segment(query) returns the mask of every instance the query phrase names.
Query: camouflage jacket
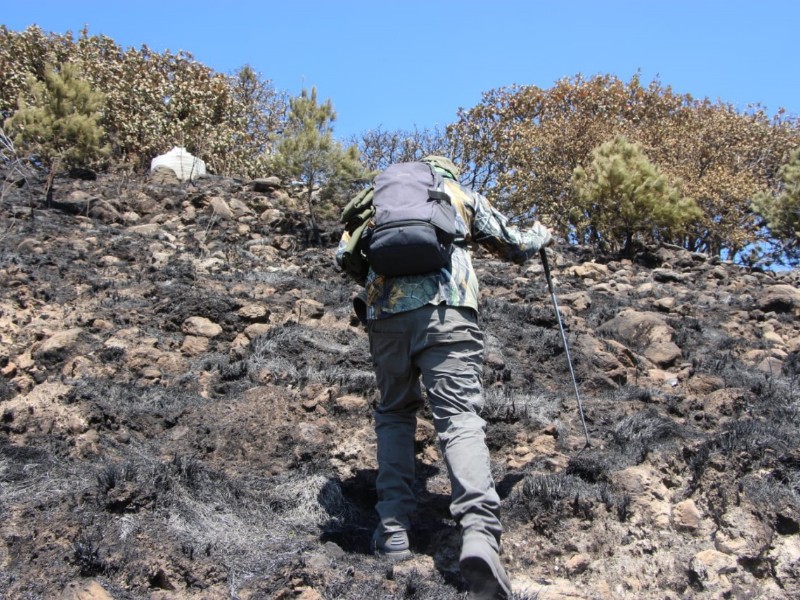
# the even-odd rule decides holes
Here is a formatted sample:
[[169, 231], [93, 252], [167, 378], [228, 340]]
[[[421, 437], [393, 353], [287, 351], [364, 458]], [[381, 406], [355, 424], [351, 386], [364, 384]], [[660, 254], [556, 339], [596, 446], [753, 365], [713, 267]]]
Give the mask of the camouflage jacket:
[[[544, 226], [537, 224], [530, 228], [523, 230], [509, 224], [505, 216], [498, 212], [485, 197], [447, 178], [444, 185], [457, 212], [457, 237], [463, 237], [466, 243], [453, 246], [450, 265], [436, 272], [420, 275], [397, 277], [385, 277], [370, 270], [365, 283], [367, 302], [366, 318], [370, 320], [386, 318], [395, 314], [416, 309], [428, 304], [445, 304], [458, 307], [468, 307], [478, 311], [478, 283], [467, 245], [473, 243], [482, 245], [499, 257], [520, 264], [535, 254], [550, 241], [550, 233]], [[341, 255], [349, 240], [349, 234], [344, 232], [337, 251], [336, 260], [341, 267]]]

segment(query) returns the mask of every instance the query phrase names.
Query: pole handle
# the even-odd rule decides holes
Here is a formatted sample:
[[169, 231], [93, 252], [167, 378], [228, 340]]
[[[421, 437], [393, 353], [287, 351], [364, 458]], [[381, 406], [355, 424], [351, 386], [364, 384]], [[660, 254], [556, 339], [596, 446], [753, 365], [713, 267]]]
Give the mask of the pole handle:
[[548, 288], [552, 295], [553, 291], [550, 269], [545, 247], [543, 245], [539, 251], [539, 252], [543, 267]]
[[559, 307], [552, 280], [545, 247], [541, 247], [539, 251], [543, 266], [547, 283], [555, 313], [556, 318], [564, 347], [566, 357], [573, 385], [580, 417], [585, 437], [586, 447], [591, 447], [591, 445], [582, 402], [573, 365], [570, 351], [564, 326], [562, 321]]

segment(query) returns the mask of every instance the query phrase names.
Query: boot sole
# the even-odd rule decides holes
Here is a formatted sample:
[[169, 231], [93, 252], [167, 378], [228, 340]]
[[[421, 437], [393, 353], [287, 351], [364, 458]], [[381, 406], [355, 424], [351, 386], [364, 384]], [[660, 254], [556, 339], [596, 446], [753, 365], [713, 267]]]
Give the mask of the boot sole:
[[381, 550], [376, 549], [373, 551], [373, 555], [393, 561], [398, 561], [407, 559], [412, 557], [413, 553], [409, 550], [398, 551], [394, 552], [381, 551]]
[[460, 570], [463, 576], [469, 584], [469, 600], [506, 600], [510, 599], [510, 593], [490, 559], [477, 556], [469, 556], [460, 561]]

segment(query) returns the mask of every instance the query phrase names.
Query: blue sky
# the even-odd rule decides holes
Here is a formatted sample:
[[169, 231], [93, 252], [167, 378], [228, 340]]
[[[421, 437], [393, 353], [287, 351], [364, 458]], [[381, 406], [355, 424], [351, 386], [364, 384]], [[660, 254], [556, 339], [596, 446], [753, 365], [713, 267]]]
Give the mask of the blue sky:
[[0, 23], [17, 32], [35, 23], [45, 31], [77, 34], [86, 24], [91, 34], [108, 36], [124, 48], [146, 45], [157, 52], [185, 50], [215, 71], [230, 73], [247, 63], [290, 95], [315, 85], [321, 99], [331, 99], [338, 116], [333, 132], [342, 139], [376, 127], [391, 131], [442, 126], [457, 120], [457, 109], [475, 107], [484, 91], [514, 84], [550, 87], [564, 76], [612, 74], [626, 81], [638, 71], [645, 83], [657, 78], [677, 92], [729, 102], [742, 111], [751, 103], [761, 103], [771, 115], [783, 106], [791, 115], [800, 115], [800, 66], [796, 44], [800, 5], [796, 0], [594, 0], [545, 1], [541, 0], [326, 0], [194, 1], [71, 2], [39, 0], [31, 3], [7, 2], [0, 13]]

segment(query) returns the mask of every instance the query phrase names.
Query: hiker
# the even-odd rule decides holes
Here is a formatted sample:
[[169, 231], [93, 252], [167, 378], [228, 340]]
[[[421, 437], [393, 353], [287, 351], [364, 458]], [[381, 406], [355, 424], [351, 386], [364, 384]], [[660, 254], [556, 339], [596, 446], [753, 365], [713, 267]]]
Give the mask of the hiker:
[[[462, 529], [461, 572], [470, 585], [471, 598], [510, 598], [510, 581], [499, 558], [501, 533], [500, 502], [490, 470], [490, 456], [485, 440], [485, 421], [478, 415], [483, 405], [482, 375], [484, 344], [478, 321], [478, 285], [467, 243], [481, 244], [500, 257], [521, 264], [551, 242], [550, 230], [537, 222], [525, 231], [511, 225], [484, 197], [458, 183], [459, 170], [450, 159], [431, 155], [422, 160], [441, 176], [445, 193], [455, 210], [455, 234], [446, 265], [433, 272], [403, 276], [382, 276], [369, 267], [365, 280], [354, 274], [365, 286], [365, 292], [353, 304], [367, 328], [371, 355], [381, 398], [374, 415], [377, 440], [377, 510], [380, 522], [372, 538], [372, 551], [396, 560], [411, 556], [408, 533], [416, 503], [412, 489], [414, 476], [416, 413], [423, 405], [420, 381], [425, 388], [451, 483], [451, 513]], [[342, 267], [345, 248], [350, 247], [350, 233], [344, 232], [335, 259]]]

